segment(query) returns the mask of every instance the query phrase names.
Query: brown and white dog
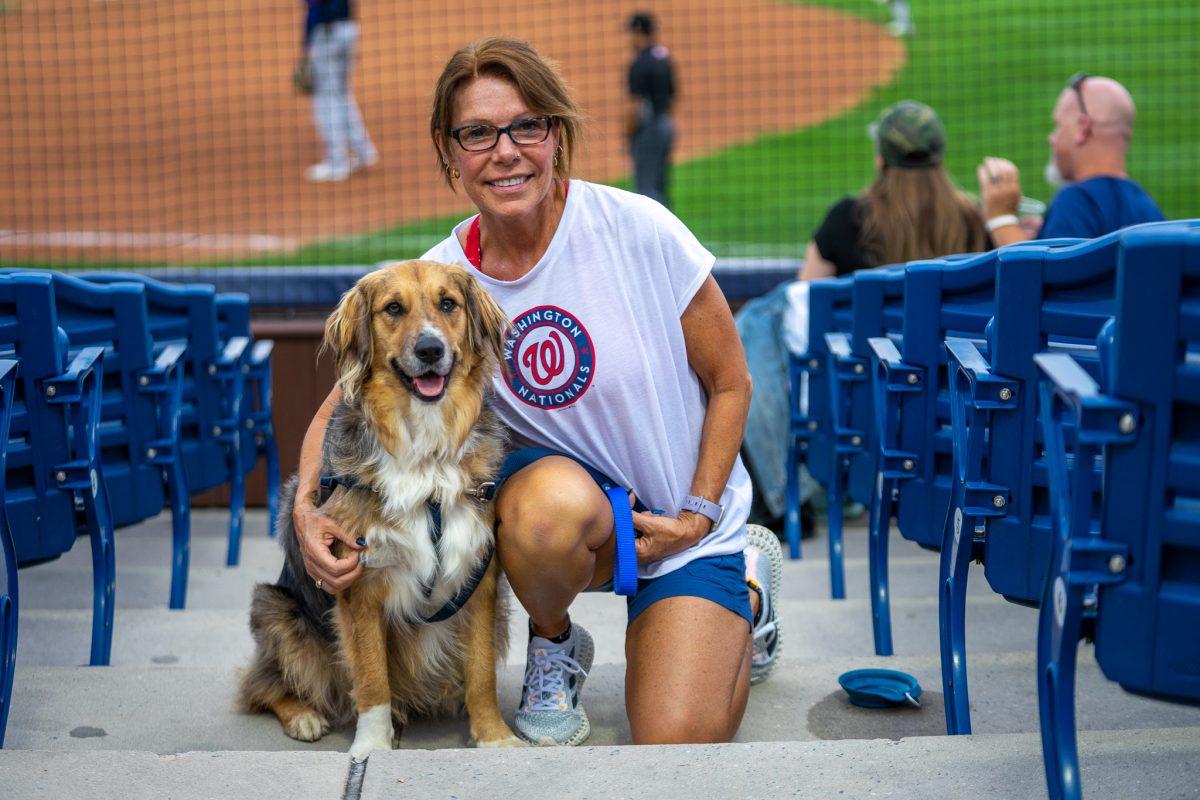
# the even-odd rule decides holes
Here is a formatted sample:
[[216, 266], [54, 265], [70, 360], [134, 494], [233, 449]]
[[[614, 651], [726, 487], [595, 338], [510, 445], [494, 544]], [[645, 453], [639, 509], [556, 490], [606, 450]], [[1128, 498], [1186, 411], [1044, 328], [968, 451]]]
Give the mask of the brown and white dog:
[[[334, 600], [307, 576], [292, 524], [296, 478], [285, 487], [278, 534], [287, 554], [279, 581], [255, 588], [249, 623], [257, 645], [253, 664], [241, 675], [239, 701], [244, 711], [273, 711], [290, 737], [312, 742], [357, 715], [357, 730], [350, 754], [357, 760], [393, 745], [393, 721], [460, 711], [465, 700], [472, 737], [479, 746], [515, 746], [521, 744], [498, 713], [495, 669], [507, 645], [507, 612], [495, 558], [482, 572], [494, 546], [492, 508], [471, 493], [495, 473], [502, 455], [502, 430], [483, 400], [499, 361], [507, 318], [489, 294], [462, 268], [414, 260], [392, 265], [365, 276], [343, 298], [326, 325], [325, 344], [333, 350], [342, 397], [332, 414], [324, 444], [321, 474], [338, 476], [337, 486], [319, 508], [349, 533], [366, 540], [363, 575]], [[421, 622], [457, 599], [473, 579], [480, 582], [461, 610], [441, 622]], [[432, 503], [440, 504], [440, 539], [431, 527], [438, 514]], [[347, 550], [335, 542], [335, 555], [343, 558]]]

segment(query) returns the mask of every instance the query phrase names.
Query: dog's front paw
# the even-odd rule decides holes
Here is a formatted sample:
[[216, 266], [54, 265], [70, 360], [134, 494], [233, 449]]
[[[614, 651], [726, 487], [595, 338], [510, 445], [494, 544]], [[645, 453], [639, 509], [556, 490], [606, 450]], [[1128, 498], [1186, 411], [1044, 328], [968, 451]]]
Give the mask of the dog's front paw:
[[354, 761], [359, 762], [364, 761], [373, 751], [392, 749], [393, 731], [391, 719], [390, 706], [385, 703], [372, 707], [358, 716], [356, 734], [349, 753]]
[[525, 747], [529, 746], [527, 742], [514, 735], [509, 735], [508, 737], [489, 741], [477, 741], [476, 746], [480, 748], [512, 748]]
[[305, 711], [298, 714], [283, 726], [286, 734], [295, 740], [310, 742], [316, 741], [326, 734], [329, 728], [328, 722], [323, 716], [312, 711]]
[[527, 746], [526, 742], [515, 735], [511, 729], [501, 720], [498, 713], [494, 722], [473, 724], [471, 734], [478, 748], [510, 748]]

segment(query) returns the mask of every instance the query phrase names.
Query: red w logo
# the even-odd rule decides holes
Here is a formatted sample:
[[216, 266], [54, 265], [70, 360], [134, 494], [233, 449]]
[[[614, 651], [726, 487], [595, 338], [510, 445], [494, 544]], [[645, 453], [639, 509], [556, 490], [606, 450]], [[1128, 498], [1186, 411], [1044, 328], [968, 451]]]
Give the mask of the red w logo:
[[546, 339], [527, 347], [521, 357], [522, 365], [528, 370], [533, 380], [538, 384], [544, 386], [548, 384], [560, 375], [565, 368], [565, 355], [562, 340], [556, 332], [551, 331]]

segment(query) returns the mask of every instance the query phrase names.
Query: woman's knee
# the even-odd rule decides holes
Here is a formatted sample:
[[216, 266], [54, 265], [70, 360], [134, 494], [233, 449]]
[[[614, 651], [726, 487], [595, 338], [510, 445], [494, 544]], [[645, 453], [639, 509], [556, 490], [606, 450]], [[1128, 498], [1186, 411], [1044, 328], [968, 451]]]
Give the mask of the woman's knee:
[[572, 470], [545, 470], [507, 486], [498, 501], [497, 510], [499, 516], [498, 537], [501, 547], [510, 551], [514, 549], [544, 556], [569, 553], [581, 549], [594, 549], [599, 543], [594, 541], [605, 527], [611, 528], [611, 512], [607, 510], [606, 499], [600, 489], [582, 469], [577, 467], [579, 474]]
[[740, 725], [741, 714], [734, 714], [733, 709], [725, 708], [693, 707], [660, 708], [640, 719], [631, 719], [631, 731], [634, 744], [694, 744], [730, 742]]

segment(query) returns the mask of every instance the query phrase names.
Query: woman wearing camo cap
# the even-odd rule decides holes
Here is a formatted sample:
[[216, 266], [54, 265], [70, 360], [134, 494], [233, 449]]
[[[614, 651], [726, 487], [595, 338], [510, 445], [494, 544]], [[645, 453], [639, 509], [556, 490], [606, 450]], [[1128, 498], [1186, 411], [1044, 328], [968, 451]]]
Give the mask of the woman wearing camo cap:
[[945, 131], [932, 107], [906, 99], [884, 110], [869, 130], [875, 145], [876, 179], [857, 197], [845, 197], [834, 204], [809, 243], [800, 280], [839, 276], [863, 268], [992, 248], [980, 210], [974, 201], [955, 186], [944, 167]]

